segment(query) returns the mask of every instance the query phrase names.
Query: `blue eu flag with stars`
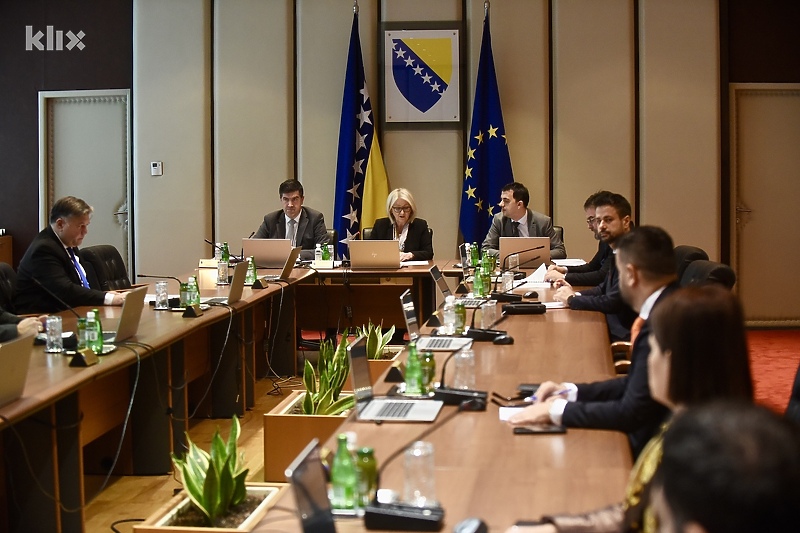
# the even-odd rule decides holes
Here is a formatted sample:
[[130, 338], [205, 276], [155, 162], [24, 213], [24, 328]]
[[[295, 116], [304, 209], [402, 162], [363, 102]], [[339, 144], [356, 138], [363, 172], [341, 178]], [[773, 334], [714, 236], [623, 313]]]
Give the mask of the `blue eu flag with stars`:
[[472, 120], [468, 141], [467, 154], [461, 200], [459, 225], [464, 241], [481, 243], [487, 234], [493, 217], [501, 209], [497, 206], [503, 186], [514, 181], [502, 114], [493, 58], [488, 13], [484, 20], [482, 41], [476, 86]]

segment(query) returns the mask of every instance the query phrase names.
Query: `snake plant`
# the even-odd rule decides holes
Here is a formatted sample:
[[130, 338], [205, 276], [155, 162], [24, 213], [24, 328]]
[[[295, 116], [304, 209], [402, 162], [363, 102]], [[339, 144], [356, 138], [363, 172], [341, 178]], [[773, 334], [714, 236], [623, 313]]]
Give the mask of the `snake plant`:
[[370, 359], [381, 359], [383, 355], [384, 349], [394, 335], [395, 327], [393, 324], [386, 334], [381, 335], [381, 325], [376, 325], [369, 321], [367, 325], [362, 328], [356, 328], [356, 337], [365, 336], [366, 338], [367, 357]]
[[249, 469], [243, 469], [244, 454], [238, 452], [237, 440], [240, 434], [240, 423], [234, 415], [227, 443], [223, 441], [218, 427], [212, 439], [210, 453], [206, 452], [193, 443], [187, 434], [188, 450], [182, 458], [172, 453], [172, 462], [181, 473], [184, 486], [191, 501], [206, 517], [208, 525], [213, 526], [218, 518], [227, 514], [231, 508], [243, 502], [246, 496], [245, 480]]
[[323, 341], [320, 346], [319, 357], [316, 373], [312, 364], [306, 359], [303, 376], [303, 381], [306, 391], [303, 403], [303, 414], [336, 415], [354, 406], [354, 396], [339, 397], [349, 373], [349, 359], [346, 351], [347, 339], [347, 330], [345, 330], [338, 346], [334, 351], [334, 343], [331, 339]]

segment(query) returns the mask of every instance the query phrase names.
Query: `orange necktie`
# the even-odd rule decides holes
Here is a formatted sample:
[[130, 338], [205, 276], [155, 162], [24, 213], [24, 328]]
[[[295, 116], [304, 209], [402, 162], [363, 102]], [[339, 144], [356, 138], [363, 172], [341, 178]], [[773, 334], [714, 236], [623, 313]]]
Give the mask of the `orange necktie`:
[[631, 327], [631, 335], [630, 339], [631, 345], [632, 347], [644, 324], [645, 320], [638, 316], [637, 316], [634, 322]]

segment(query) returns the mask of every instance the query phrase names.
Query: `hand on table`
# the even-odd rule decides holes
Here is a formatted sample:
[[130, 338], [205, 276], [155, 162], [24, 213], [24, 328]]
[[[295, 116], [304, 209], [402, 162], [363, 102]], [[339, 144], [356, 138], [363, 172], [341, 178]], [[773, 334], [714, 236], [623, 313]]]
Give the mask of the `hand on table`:
[[571, 286], [566, 282], [562, 280], [557, 280], [554, 286], [558, 285], [558, 287], [553, 295], [553, 300], [556, 301], [561, 302], [566, 304], [569, 297], [575, 295], [575, 292]]
[[36, 334], [44, 330], [42, 322], [40, 317], [29, 317], [25, 318], [20, 322], [16, 326], [18, 335], [23, 336], [29, 334]]
[[533, 396], [533, 403], [539, 403], [548, 399], [558, 393], [557, 397], [563, 397], [562, 395], [568, 388], [566, 383], [558, 383], [551, 381], [545, 381], [538, 388]]
[[524, 408], [510, 417], [507, 421], [513, 425], [526, 425], [551, 424], [552, 422], [549, 412], [551, 404], [555, 399], [555, 397], [543, 401], [535, 403]]
[[401, 252], [400, 255], [400, 261], [408, 261], [413, 260], [413, 253], [407, 252]]
[[123, 305], [128, 292], [124, 292], [112, 291], [113, 297], [113, 299], [111, 305], [118, 306], [119, 306]]

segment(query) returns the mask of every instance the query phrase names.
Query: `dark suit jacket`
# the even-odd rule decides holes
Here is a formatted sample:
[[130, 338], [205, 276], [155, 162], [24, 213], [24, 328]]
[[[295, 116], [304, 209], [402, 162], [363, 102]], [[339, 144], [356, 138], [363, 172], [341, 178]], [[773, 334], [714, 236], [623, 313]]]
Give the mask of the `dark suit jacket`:
[[[631, 366], [628, 375], [604, 381], [582, 384], [578, 384], [577, 402], [568, 402], [565, 408], [562, 421], [565, 426], [572, 427], [618, 430], [628, 433], [634, 456], [638, 456], [642, 448], [657, 431], [660, 425], [668, 414], [669, 410], [651, 398], [648, 383], [647, 360], [650, 352], [649, 339], [651, 326], [649, 318], [644, 324], [633, 345], [631, 359]], [[678, 283], [667, 286], [656, 301], [654, 308], [668, 294], [678, 288]]]
[[[530, 237], [550, 237], [550, 253], [551, 259], [562, 259], [567, 257], [566, 249], [560, 236], [556, 234], [550, 217], [527, 208], [527, 215], [528, 233]], [[488, 233], [482, 244], [482, 250], [485, 249], [494, 254], [499, 253], [499, 237], [513, 237], [513, 228], [511, 219], [500, 214], [495, 215]]]
[[[300, 255], [301, 259], [313, 259], [316, 244], [328, 244], [328, 236], [323, 214], [318, 211], [302, 206], [300, 218], [297, 228], [296, 243], [303, 248]], [[286, 216], [282, 209], [265, 215], [261, 225], [255, 233], [254, 238], [286, 239]]]
[[9, 341], [17, 337], [17, 330], [16, 326], [23, 318], [8, 312], [0, 308], [0, 343]]
[[614, 255], [609, 245], [602, 241], [599, 241], [597, 252], [590, 262], [579, 266], [569, 267], [565, 279], [569, 283], [574, 286], [597, 286], [606, 278], [611, 263], [614, 262]]
[[[403, 252], [412, 252], [414, 260], [431, 260], [434, 254], [431, 235], [429, 231], [427, 221], [416, 217], [409, 225]], [[376, 220], [370, 238], [372, 240], [392, 240], [394, 237], [393, 225], [391, 221], [387, 216]]]
[[613, 255], [606, 262], [610, 264], [606, 278], [598, 286], [582, 291], [580, 296], [576, 296], [570, 300], [569, 308], [577, 310], [591, 310], [603, 312], [606, 316], [610, 336], [612, 341], [629, 340], [631, 327], [638, 314], [623, 301], [619, 288], [619, 276]]
[[[71, 307], [86, 306], [99, 306], [104, 304], [105, 292], [99, 290], [84, 288], [81, 284], [80, 278], [68, 254], [57, 236], [49, 225], [34, 238], [23, 258], [18, 269], [15, 303], [16, 311], [21, 314], [38, 313], [50, 313], [66, 310], [65, 306], [34, 282], [34, 278]], [[79, 258], [81, 258], [77, 249], [73, 249]]]

